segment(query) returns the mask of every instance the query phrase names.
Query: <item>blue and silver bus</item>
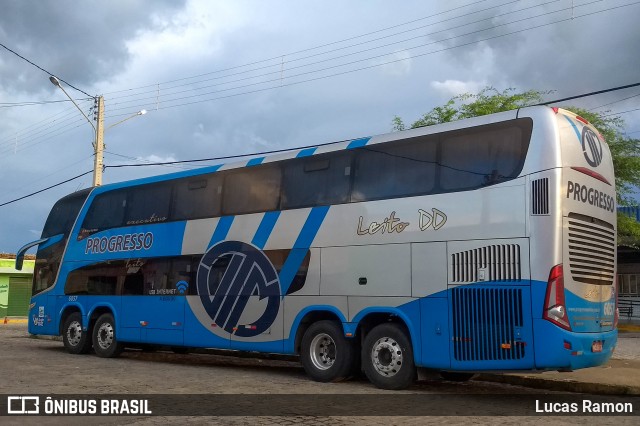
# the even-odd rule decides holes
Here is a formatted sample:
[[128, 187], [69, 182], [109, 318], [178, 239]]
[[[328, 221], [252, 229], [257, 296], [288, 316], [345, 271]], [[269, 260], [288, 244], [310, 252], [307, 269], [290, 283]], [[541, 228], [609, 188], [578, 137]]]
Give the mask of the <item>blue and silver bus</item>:
[[28, 248], [38, 245], [28, 330], [35, 335], [61, 335], [67, 350], [75, 355], [93, 350], [100, 357], [116, 357], [126, 346], [161, 345], [175, 349], [210, 348], [298, 355], [309, 377], [319, 381], [338, 381], [361, 371], [380, 388], [401, 389], [416, 380], [418, 368], [440, 371], [445, 377], [463, 380], [482, 370], [569, 370], [604, 364], [611, 356], [617, 341], [615, 180], [610, 151], [601, 134], [583, 118], [558, 108], [531, 107], [460, 121], [297, 150], [244, 161], [92, 188], [68, 195], [55, 204], [45, 224], [41, 239], [21, 248], [17, 263]]

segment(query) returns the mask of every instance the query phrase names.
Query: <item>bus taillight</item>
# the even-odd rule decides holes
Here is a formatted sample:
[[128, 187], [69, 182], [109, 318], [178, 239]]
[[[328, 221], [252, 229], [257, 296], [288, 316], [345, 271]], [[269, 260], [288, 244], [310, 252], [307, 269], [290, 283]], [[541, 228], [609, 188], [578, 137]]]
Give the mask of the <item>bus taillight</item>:
[[571, 331], [571, 328], [566, 310], [564, 290], [563, 269], [562, 265], [555, 265], [550, 272], [546, 293], [544, 307], [543, 318], [555, 324], [564, 329]]

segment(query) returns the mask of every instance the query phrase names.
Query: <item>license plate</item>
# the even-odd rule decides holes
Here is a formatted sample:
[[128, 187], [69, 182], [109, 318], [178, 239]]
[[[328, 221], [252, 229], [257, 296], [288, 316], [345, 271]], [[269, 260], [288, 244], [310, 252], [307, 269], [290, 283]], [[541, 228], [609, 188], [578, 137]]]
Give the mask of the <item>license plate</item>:
[[596, 353], [598, 352], [602, 352], [603, 346], [603, 342], [601, 341], [594, 341], [592, 344], [592, 352]]

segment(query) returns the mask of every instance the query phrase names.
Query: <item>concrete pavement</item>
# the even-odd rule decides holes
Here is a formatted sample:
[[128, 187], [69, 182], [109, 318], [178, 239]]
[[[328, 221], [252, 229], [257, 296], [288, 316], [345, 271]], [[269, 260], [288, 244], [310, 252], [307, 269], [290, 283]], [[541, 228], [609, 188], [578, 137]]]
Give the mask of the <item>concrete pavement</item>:
[[[610, 361], [602, 366], [578, 370], [571, 372], [563, 372], [551, 371], [539, 373], [503, 373], [497, 374], [483, 373], [476, 376], [473, 380], [503, 383], [547, 390], [598, 394], [607, 395], [640, 395], [640, 326], [628, 327], [622, 325], [620, 329], [618, 344]], [[25, 333], [27, 320], [23, 318], [7, 318], [0, 321], [0, 327], [4, 324], [25, 324]]]
[[474, 380], [480, 380], [518, 385], [534, 388], [570, 392], [590, 393], [606, 395], [640, 395], [640, 332], [625, 332], [621, 330], [619, 334], [618, 343], [611, 360], [606, 364], [602, 366], [583, 369], [570, 372], [561, 372], [553, 371], [538, 373], [522, 373], [482, 374], [478, 375]]

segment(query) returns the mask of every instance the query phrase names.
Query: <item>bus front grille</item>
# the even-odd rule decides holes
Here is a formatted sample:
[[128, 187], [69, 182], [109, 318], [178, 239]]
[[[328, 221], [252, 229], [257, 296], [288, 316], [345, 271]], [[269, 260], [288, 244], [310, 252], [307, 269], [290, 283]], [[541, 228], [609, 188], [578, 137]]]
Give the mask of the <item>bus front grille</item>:
[[568, 235], [569, 267], [573, 280], [579, 282], [600, 285], [611, 285], [614, 279], [616, 246], [616, 237], [614, 227], [606, 222], [580, 214], [570, 213], [568, 221]]
[[459, 287], [451, 290], [452, 315], [453, 323], [452, 335], [454, 354], [454, 358], [458, 361], [484, 361], [518, 360], [524, 357], [526, 345], [522, 338], [523, 317], [522, 290], [517, 288], [471, 288]]

